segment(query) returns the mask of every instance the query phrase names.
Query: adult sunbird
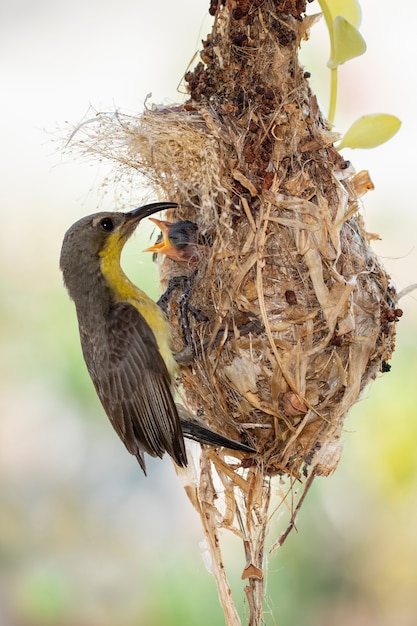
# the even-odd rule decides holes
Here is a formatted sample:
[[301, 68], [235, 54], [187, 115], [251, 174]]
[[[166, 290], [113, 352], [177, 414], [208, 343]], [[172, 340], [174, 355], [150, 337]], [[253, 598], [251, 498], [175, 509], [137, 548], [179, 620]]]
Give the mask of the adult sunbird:
[[130, 453], [135, 455], [142, 469], [146, 475], [144, 453], [161, 458], [166, 451], [180, 467], [188, 465], [183, 436], [208, 444], [254, 453], [250, 447], [217, 434], [194, 420], [181, 406], [176, 405], [172, 395], [176, 364], [172, 350], [171, 332], [163, 312], [148, 296], [131, 282], [121, 268], [120, 257], [124, 245], [142, 219], [158, 211], [177, 207], [175, 203], [161, 202], [147, 205], [126, 213], [101, 212], [80, 219], [65, 234], [60, 257], [60, 263], [65, 285], [76, 308], [83, 356], [100, 401], [114, 428]]

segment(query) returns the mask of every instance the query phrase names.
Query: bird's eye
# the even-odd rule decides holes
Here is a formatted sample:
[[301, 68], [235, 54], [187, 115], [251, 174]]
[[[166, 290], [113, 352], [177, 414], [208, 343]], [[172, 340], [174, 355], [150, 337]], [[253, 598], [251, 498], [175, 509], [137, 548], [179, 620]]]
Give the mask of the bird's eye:
[[105, 217], [107, 218], [102, 218], [100, 221], [100, 228], [106, 232], [111, 232], [114, 228], [114, 224], [111, 218]]

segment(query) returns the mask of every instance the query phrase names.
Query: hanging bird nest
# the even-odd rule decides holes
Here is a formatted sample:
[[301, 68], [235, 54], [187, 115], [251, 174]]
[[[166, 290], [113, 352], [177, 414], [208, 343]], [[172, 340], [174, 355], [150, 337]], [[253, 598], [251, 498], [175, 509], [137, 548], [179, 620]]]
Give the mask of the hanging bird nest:
[[[247, 560], [243, 573], [252, 623], [261, 623], [263, 563], [271, 479], [275, 475], [289, 478], [290, 488], [299, 484], [298, 499], [287, 498], [292, 515], [287, 530], [277, 541], [280, 545], [294, 522], [295, 513], [313, 476], [331, 474], [337, 466], [342, 450], [341, 436], [346, 415], [369, 381], [386, 369], [394, 347], [395, 323], [401, 313], [389, 278], [373, 250], [361, 216], [361, 196], [373, 186], [366, 171], [356, 174], [332, 145], [337, 136], [328, 129], [295, 54], [311, 22], [302, 16], [304, 2], [226, 0], [225, 6], [214, 3], [211, 12], [216, 14], [213, 32], [203, 44], [202, 63], [185, 76], [191, 97], [184, 106], [148, 109], [140, 118], [117, 115], [98, 115], [94, 125], [83, 126], [87, 135], [81, 147], [115, 160], [124, 171], [136, 171], [145, 176], [161, 199], [178, 202], [179, 207], [167, 216], [172, 221], [186, 219], [195, 222], [208, 243], [199, 247], [199, 261], [183, 266], [165, 257], [159, 265], [164, 289], [174, 275], [186, 274], [190, 279], [188, 322], [193, 346], [192, 359], [180, 365], [180, 392], [189, 408], [220, 433], [248, 442], [258, 451], [253, 457], [210, 448], [203, 449], [199, 469], [185, 474], [187, 492], [200, 513], [228, 625], [240, 623], [230, 592], [218, 543], [219, 527], [230, 528], [243, 539]], [[179, 291], [175, 292], [167, 310], [177, 352], [185, 349]]]

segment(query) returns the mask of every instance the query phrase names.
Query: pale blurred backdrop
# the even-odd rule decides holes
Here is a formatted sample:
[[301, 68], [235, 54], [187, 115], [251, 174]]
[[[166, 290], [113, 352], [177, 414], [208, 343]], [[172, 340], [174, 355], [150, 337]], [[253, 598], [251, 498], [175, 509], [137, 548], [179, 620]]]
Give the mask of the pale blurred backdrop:
[[[79, 217], [103, 208], [128, 209], [149, 198], [141, 189], [118, 190], [102, 186], [110, 167], [61, 154], [62, 140], [72, 125], [91, 115], [92, 109], [140, 113], [149, 91], [153, 102], [182, 102], [185, 97], [179, 82], [211, 26], [207, 0], [145, 2], [141, 0], [72, 0], [0, 0], [1, 154], [0, 194], [1, 326], [0, 509], [0, 625], [7, 626], [211, 626], [224, 624], [213, 580], [204, 567], [197, 516], [187, 500], [169, 459], [148, 462], [148, 479], [114, 434], [95, 396], [80, 353], [74, 310], [63, 288], [57, 262], [64, 230]], [[285, 626], [414, 626], [417, 622], [417, 294], [402, 299], [404, 316], [398, 326], [398, 340], [391, 371], [373, 383], [346, 423], [344, 456], [335, 476], [315, 482], [298, 520], [298, 529], [269, 561], [266, 624]], [[341, 132], [362, 113], [387, 112], [399, 116], [403, 123], [400, 133], [384, 146], [370, 151], [344, 151], [357, 169], [369, 169], [376, 188], [365, 200], [367, 229], [383, 237], [375, 246], [400, 290], [417, 281], [416, 122], [415, 28], [417, 9], [413, 1], [400, 3], [398, 11], [389, 2], [366, 0], [361, 31], [368, 45], [367, 54], [341, 68], [337, 127]], [[326, 111], [328, 38], [322, 23], [303, 50], [303, 62], [312, 73], [311, 83]], [[127, 247], [123, 262], [132, 279], [156, 298], [156, 270], [142, 253], [148, 234], [137, 235]], [[244, 600], [240, 574], [245, 560], [239, 543], [232, 540], [225, 547], [233, 568], [233, 590]], [[308, 11], [318, 12], [319, 6], [313, 2]]]

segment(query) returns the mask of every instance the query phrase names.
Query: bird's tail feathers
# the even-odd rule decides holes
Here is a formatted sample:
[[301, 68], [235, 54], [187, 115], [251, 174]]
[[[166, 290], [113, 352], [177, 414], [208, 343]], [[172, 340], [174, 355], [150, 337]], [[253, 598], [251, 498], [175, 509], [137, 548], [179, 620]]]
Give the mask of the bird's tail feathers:
[[207, 445], [223, 447], [228, 449], [255, 454], [256, 450], [250, 446], [223, 436], [197, 421], [196, 418], [191, 416], [182, 405], [177, 404], [177, 409], [180, 416], [182, 430], [185, 437]]

